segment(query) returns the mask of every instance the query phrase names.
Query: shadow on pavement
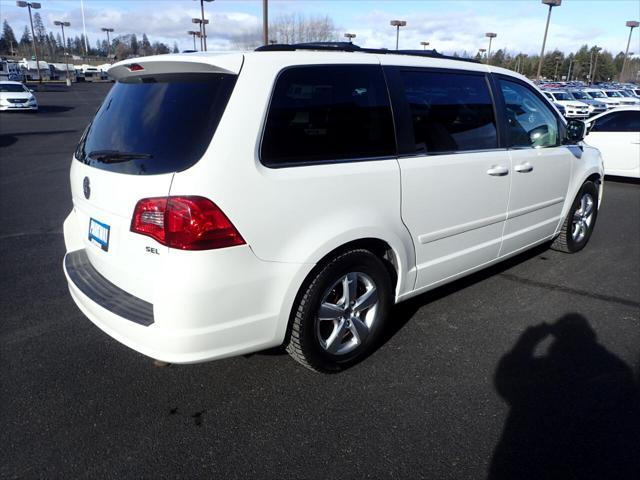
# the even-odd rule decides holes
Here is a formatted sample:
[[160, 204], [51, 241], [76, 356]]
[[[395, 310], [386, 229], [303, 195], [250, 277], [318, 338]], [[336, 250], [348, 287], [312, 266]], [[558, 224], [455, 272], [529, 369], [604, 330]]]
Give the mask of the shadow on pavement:
[[[640, 394], [631, 368], [597, 342], [596, 334], [583, 315], [571, 313], [565, 315], [552, 324], [543, 323], [525, 330], [512, 349], [499, 362], [494, 378], [495, 388], [511, 408], [501, 438], [495, 449], [488, 476], [489, 480], [536, 479], [595, 479], [640, 479]], [[547, 352], [538, 352], [549, 342]]]

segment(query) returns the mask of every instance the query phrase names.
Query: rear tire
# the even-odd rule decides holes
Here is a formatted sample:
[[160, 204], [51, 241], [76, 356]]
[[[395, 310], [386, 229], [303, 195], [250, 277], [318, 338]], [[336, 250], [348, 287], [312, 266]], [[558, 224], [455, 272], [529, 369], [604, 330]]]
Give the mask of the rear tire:
[[551, 247], [554, 250], [569, 253], [575, 253], [583, 249], [588, 242], [595, 226], [598, 213], [598, 190], [595, 184], [590, 181], [586, 181], [583, 185], [577, 195], [571, 207], [563, 224], [560, 234], [554, 241]]
[[292, 323], [286, 349], [292, 358], [311, 370], [327, 373], [336, 373], [353, 365], [368, 355], [375, 346], [392, 304], [392, 286], [389, 274], [383, 262], [369, 250], [357, 249], [340, 254], [318, 270], [302, 288], [292, 312]]

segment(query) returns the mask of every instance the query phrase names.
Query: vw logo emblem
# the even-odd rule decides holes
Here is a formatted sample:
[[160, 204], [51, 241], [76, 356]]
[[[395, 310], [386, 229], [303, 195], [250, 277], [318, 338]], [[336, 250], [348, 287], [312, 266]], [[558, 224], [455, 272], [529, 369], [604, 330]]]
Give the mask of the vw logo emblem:
[[91, 192], [90, 181], [88, 177], [84, 177], [83, 184], [83, 192], [86, 199], [89, 199], [91, 194]]

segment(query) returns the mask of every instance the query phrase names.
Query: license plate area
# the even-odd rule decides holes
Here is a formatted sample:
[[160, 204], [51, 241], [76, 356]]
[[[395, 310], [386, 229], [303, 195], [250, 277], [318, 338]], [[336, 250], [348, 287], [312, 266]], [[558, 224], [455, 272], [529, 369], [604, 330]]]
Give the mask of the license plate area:
[[97, 246], [107, 253], [109, 246], [110, 226], [99, 221], [93, 218], [90, 218], [89, 228], [88, 233], [88, 237], [89, 241]]

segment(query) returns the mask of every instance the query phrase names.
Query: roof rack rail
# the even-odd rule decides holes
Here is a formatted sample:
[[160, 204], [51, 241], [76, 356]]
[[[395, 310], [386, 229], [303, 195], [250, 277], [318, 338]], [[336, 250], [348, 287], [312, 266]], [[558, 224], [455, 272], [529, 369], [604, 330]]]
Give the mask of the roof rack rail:
[[392, 54], [434, 58], [455, 60], [476, 63], [481, 63], [475, 59], [445, 55], [438, 52], [434, 49], [430, 50], [394, 50], [371, 48], [364, 48], [349, 42], [310, 42], [308, 43], [284, 44], [273, 44], [261, 46], [254, 50], [258, 52], [292, 51], [303, 50], [328, 51], [357, 52], [362, 53], [385, 54]]

